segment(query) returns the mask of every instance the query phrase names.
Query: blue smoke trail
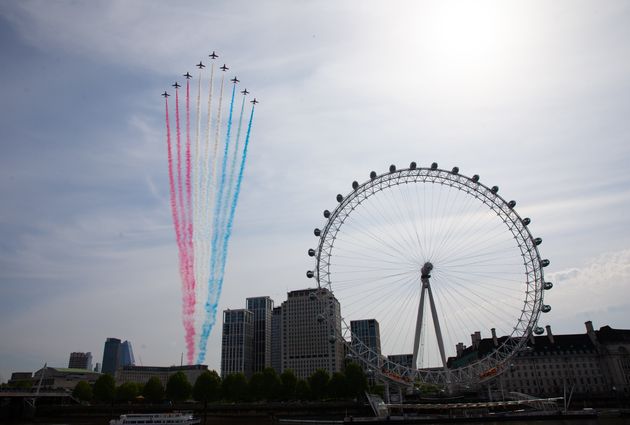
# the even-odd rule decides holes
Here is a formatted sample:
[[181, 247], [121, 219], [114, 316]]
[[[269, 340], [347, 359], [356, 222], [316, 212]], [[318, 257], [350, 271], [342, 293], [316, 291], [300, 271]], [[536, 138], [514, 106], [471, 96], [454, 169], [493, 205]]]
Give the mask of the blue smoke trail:
[[[234, 149], [229, 170], [230, 170], [230, 175], [227, 181], [228, 185], [228, 189], [225, 195], [226, 205], [228, 200], [232, 198], [233, 193], [236, 180], [235, 177], [236, 167], [236, 163], [239, 152], [241, 135], [241, 131], [242, 127], [245, 103], [245, 97], [243, 97], [238, 123]], [[225, 218], [222, 218], [221, 227], [224, 228], [225, 224], [224, 222]]]
[[219, 232], [221, 226], [220, 213], [223, 207], [223, 196], [225, 185], [227, 161], [230, 143], [234, 101], [236, 89], [236, 84], [234, 84], [231, 98], [228, 122], [221, 169], [221, 175], [217, 194], [215, 201], [213, 223], [213, 232], [211, 246], [210, 273], [208, 284], [209, 289], [205, 306], [206, 317], [205, 317], [199, 342], [198, 364], [202, 363], [205, 357], [207, 340], [214, 324], [216, 319], [216, 312], [220, 290], [215, 278], [217, 266], [217, 261], [225, 257], [219, 250]]
[[[221, 292], [224, 276], [227, 257], [227, 249], [232, 230], [236, 207], [237, 206], [248, 150], [254, 113], [255, 105], [252, 108], [249, 121], [241, 159], [238, 177], [237, 177], [235, 190], [231, 202], [225, 234], [223, 238], [222, 243], [220, 267], [218, 279], [216, 280], [217, 286], [217, 297], [215, 302], [212, 306], [213, 315], [209, 324], [208, 334], [212, 327], [216, 322], [216, 317], [218, 302], [218, 298]], [[207, 337], [204, 341], [204, 345], [200, 347], [197, 364], [201, 364], [205, 359]]]

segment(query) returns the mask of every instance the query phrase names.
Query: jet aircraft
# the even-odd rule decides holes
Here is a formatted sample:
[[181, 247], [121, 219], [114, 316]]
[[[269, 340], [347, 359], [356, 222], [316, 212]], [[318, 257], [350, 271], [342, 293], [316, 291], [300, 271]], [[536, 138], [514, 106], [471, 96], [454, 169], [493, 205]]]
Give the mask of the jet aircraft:
[[188, 79], [192, 78], [192, 75], [188, 74], [190, 73], [188, 72], [182, 76], [186, 77], [186, 79]]
[[199, 64], [195, 65], [200, 69], [205, 68], [205, 66], [200, 60]]
[[170, 96], [165, 90], [164, 93], [161, 95], [166, 98], [169, 96]]
[[177, 89], [180, 87], [182, 87], [177, 83], [179, 82], [175, 82], [172, 86]]
[[260, 102], [255, 99], [257, 98], [255, 98], [250, 102], [255, 105], [255, 104], [260, 103]]
[[241, 94], [246, 95], [250, 93], [246, 88], [240, 92], [243, 93]]
[[241, 81], [239, 80], [238, 80], [236, 76], [234, 78], [229, 81], [231, 81], [236, 84], [237, 83]]
[[221, 70], [225, 72], [226, 71], [229, 69], [226, 65], [225, 63], [224, 65], [220, 67]]
[[209, 56], [211, 59], [215, 59], [219, 57], [215, 52], [214, 50], [212, 53], [212, 54], [209, 55]]

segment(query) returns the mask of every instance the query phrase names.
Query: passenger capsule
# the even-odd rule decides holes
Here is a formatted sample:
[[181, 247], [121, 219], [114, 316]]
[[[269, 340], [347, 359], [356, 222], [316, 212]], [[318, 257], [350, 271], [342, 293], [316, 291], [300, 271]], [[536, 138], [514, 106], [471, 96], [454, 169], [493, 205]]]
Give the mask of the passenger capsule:
[[310, 270], [306, 272], [307, 279], [308, 277], [309, 279], [314, 277], [314, 275], [313, 271]]
[[472, 177], [473, 182], [478, 182], [480, 178], [480, 176], [476, 174]]
[[508, 202], [508, 204], [509, 208], [513, 209], [516, 205], [516, 201], [512, 200]]
[[392, 164], [391, 166], [390, 164], [389, 171], [393, 173], [394, 172], [396, 171], [396, 166]]
[[337, 201], [341, 203], [343, 200], [343, 196], [341, 194], [337, 194], [336, 199]]
[[329, 210], [325, 210], [323, 211], [323, 215], [325, 218], [329, 218], [331, 214]]
[[438, 168], [438, 164], [435, 162], [434, 161], [431, 165], [431, 169], [434, 170], [436, 170]]
[[491, 188], [491, 192], [494, 194], [498, 193], [499, 189], [499, 187], [498, 186], [494, 186]]
[[373, 170], [370, 174], [370, 178], [373, 180], [377, 177], [377, 173], [374, 171]]
[[543, 267], [547, 267], [550, 263], [551, 262], [547, 259], [543, 259], [541, 262], [541, 266]]
[[310, 300], [314, 300], [318, 297], [317, 296], [314, 292], [310, 292], [312, 293], [309, 293], [309, 298]]
[[541, 327], [538, 327], [534, 328], [534, 333], [537, 335], [542, 335], [544, 333], [544, 329]]
[[308, 255], [311, 257], [315, 256], [316, 252], [314, 249], [309, 249], [308, 251]]
[[359, 183], [357, 181], [353, 181], [352, 184], [352, 188], [355, 190], [359, 187]]
[[412, 170], [416, 169], [417, 165], [416, 162], [411, 162], [410, 165], [410, 169]]
[[318, 237], [321, 235], [321, 230], [319, 228], [315, 228], [314, 231], [314, 235]]
[[544, 282], [543, 285], [543, 289], [548, 290], [553, 288], [553, 283], [551, 282]]
[[534, 244], [537, 246], [541, 244], [542, 242], [542, 238], [538, 238], [540, 237], [534, 239]]
[[530, 224], [531, 223], [531, 219], [529, 218], [524, 218], [522, 221], [522, 223], [526, 226]]
[[452, 170], [452, 174], [453, 174], [457, 175], [459, 172], [459, 168], [457, 167], [453, 167]]
[[549, 305], [543, 305], [541, 308], [541, 310], [543, 313], [547, 313], [551, 311], [551, 306]]

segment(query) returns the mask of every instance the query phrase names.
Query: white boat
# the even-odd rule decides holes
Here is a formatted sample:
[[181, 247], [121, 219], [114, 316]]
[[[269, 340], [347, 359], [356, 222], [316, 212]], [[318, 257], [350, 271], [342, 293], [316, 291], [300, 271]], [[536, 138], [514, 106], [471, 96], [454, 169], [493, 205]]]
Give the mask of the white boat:
[[111, 425], [195, 425], [200, 424], [200, 419], [193, 416], [192, 413], [179, 412], [175, 413], [164, 413], [142, 414], [131, 414], [121, 415], [119, 419], [113, 419], [108, 423]]

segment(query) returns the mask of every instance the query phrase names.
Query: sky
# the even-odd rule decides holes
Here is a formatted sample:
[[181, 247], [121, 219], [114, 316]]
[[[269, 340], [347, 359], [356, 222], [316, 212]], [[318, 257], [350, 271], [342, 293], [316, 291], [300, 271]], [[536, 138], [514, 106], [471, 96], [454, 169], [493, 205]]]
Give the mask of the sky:
[[[435, 161], [447, 170], [456, 165], [464, 175], [480, 174], [483, 183], [500, 186], [502, 196], [518, 200], [518, 214], [532, 218], [531, 232], [543, 238], [540, 254], [551, 261], [544, 277], [555, 285], [544, 297], [554, 309], [541, 317], [540, 325], [551, 325], [555, 333], [584, 333], [584, 321], [630, 330], [630, 176], [630, 3], [622, 1], [393, 1], [271, 1], [25, 1], [0, 2], [0, 103], [0, 342], [0, 381], [9, 380], [11, 372], [38, 370], [44, 363], [65, 368], [71, 351], [90, 351], [99, 363], [107, 336], [131, 340], [139, 365], [178, 365], [185, 349], [176, 245], [170, 215], [162, 92], [214, 49], [259, 101], [229, 255], [220, 309], [244, 307], [246, 296], [270, 295], [279, 306], [288, 291], [314, 286], [304, 275], [314, 264], [305, 252], [316, 244], [312, 229], [323, 225], [322, 210], [335, 208], [335, 194], [349, 192], [352, 180], [365, 181], [372, 169], [384, 173], [391, 163], [401, 168], [413, 161], [425, 167]], [[220, 369], [220, 331], [215, 327], [208, 345], [207, 365]]]

